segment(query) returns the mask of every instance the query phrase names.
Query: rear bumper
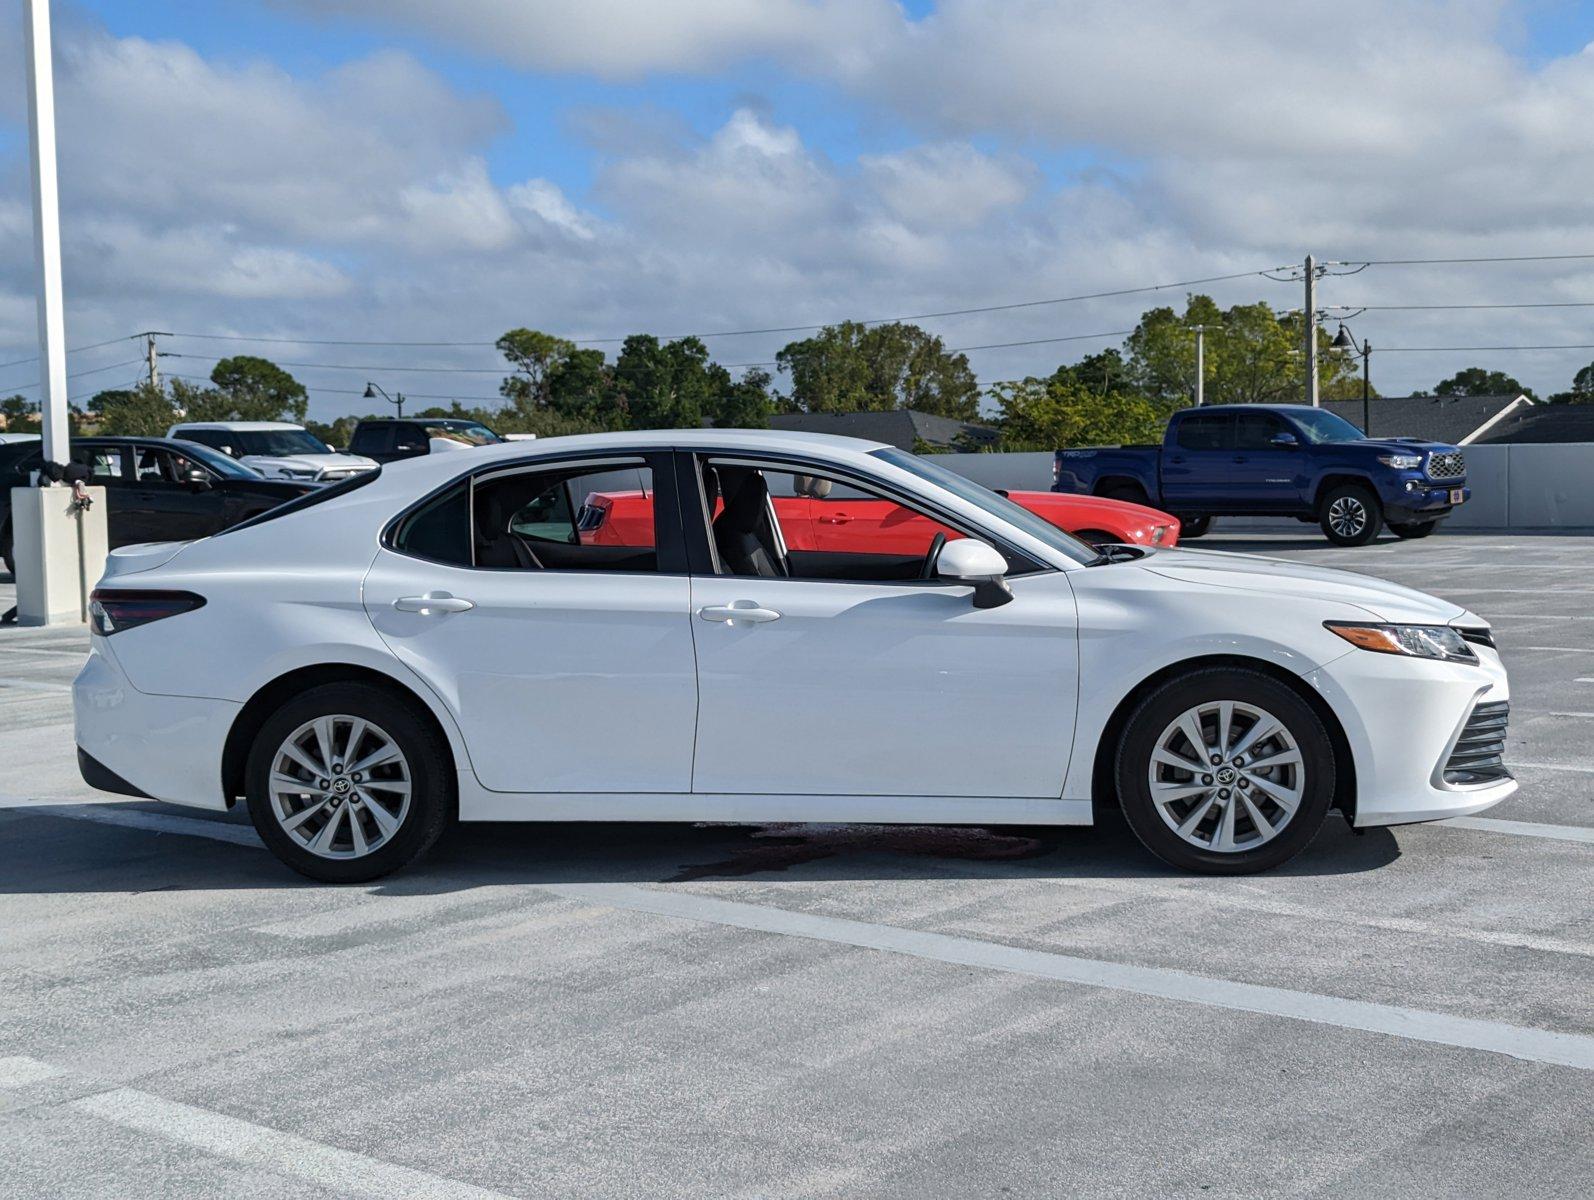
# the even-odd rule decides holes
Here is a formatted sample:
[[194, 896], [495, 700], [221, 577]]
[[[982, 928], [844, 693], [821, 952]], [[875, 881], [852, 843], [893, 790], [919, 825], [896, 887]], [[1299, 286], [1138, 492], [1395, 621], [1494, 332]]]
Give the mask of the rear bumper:
[[96, 789], [216, 810], [228, 807], [223, 793], [221, 763], [226, 738], [241, 705], [233, 701], [145, 694], [134, 689], [102, 638], [95, 638], [87, 661], [73, 683], [74, 723], [80, 770], [85, 782]]

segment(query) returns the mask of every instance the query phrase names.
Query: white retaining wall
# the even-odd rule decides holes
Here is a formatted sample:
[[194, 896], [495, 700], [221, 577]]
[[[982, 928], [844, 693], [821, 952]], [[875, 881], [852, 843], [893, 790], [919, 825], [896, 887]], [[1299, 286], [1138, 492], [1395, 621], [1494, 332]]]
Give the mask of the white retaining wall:
[[[1445, 526], [1454, 529], [1526, 529], [1594, 527], [1594, 443], [1479, 445], [1464, 447], [1473, 499], [1450, 517]], [[988, 487], [1016, 490], [1050, 490], [1052, 455], [1046, 452], [1014, 453], [933, 455], [932, 460]]]

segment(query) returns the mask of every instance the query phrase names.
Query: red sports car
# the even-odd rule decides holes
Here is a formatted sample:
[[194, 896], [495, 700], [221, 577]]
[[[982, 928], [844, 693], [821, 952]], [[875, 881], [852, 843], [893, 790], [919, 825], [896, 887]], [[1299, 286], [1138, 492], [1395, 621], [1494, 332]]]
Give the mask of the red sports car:
[[[791, 550], [920, 555], [938, 531], [953, 539], [961, 535], [888, 500], [832, 486], [830, 481], [799, 478], [795, 494], [771, 496], [782, 533]], [[1011, 491], [1008, 498], [1056, 526], [1093, 544], [1124, 543], [1156, 547], [1176, 546], [1181, 524], [1176, 517], [1149, 507], [1101, 497], [1034, 491]], [[650, 546], [653, 538], [652, 497], [639, 490], [592, 492], [585, 498], [577, 523], [583, 543]]]

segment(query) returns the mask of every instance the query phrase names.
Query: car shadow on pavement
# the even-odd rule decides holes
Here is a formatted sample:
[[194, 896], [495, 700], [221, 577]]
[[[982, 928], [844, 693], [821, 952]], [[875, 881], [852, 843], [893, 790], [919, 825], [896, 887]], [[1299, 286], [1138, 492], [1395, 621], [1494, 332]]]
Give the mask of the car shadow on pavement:
[[[1013, 880], [1164, 879], [1188, 877], [1156, 859], [1141, 846], [1121, 818], [1111, 817], [1092, 827], [801, 824], [745, 825], [658, 823], [496, 823], [459, 825], [422, 862], [364, 887], [381, 896], [443, 894], [486, 886], [617, 882], [643, 884], [738, 879], [817, 881], [930, 879]], [[174, 890], [197, 891], [321, 886], [290, 871], [261, 847], [10, 810], [0, 824], [0, 894], [128, 894]], [[1335, 814], [1305, 853], [1271, 872], [1284, 877], [1350, 875], [1381, 868], [1401, 855], [1397, 841], [1386, 828], [1357, 835]], [[239, 821], [218, 816], [215, 823], [243, 832]], [[144, 811], [175, 812], [152, 804]]]

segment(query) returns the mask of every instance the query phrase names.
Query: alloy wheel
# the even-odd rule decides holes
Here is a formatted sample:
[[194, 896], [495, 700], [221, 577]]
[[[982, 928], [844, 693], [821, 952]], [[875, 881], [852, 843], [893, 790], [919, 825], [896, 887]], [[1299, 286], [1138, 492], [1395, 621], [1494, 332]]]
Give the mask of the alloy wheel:
[[326, 859], [362, 858], [388, 843], [402, 826], [410, 808], [412, 780], [408, 762], [395, 740], [379, 727], [359, 717], [339, 714], [320, 716], [299, 726], [283, 741], [273, 757], [269, 785], [272, 813], [283, 830], [307, 851]]
[[1159, 736], [1149, 767], [1150, 796], [1160, 817], [1184, 841], [1203, 850], [1227, 853], [1246, 852], [1274, 839], [1288, 824], [1305, 797], [1306, 781], [1302, 751], [1285, 724], [1261, 707], [1237, 701], [1225, 700], [1203, 703], [1182, 713]]
[[1368, 512], [1365, 504], [1355, 496], [1346, 495], [1336, 498], [1329, 508], [1328, 520], [1335, 533], [1342, 537], [1353, 538], [1359, 535], [1366, 527], [1368, 520]]

